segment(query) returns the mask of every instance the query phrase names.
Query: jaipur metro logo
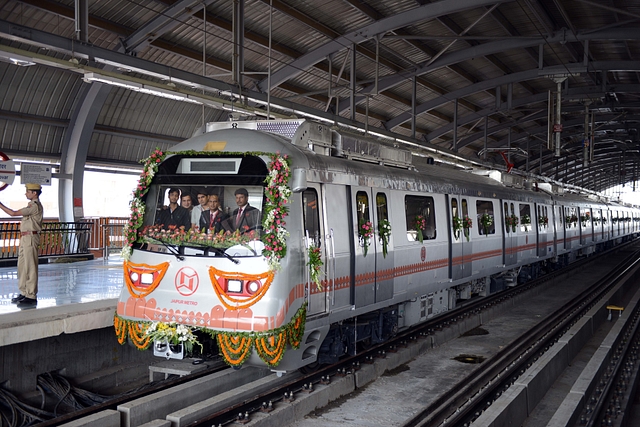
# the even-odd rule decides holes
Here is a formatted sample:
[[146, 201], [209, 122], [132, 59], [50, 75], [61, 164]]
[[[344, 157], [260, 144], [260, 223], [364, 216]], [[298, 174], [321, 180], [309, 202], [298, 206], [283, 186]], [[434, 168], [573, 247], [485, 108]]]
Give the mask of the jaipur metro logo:
[[177, 291], [183, 296], [189, 296], [195, 293], [199, 285], [199, 278], [197, 272], [193, 268], [189, 267], [183, 267], [176, 273], [175, 280], [175, 286]]

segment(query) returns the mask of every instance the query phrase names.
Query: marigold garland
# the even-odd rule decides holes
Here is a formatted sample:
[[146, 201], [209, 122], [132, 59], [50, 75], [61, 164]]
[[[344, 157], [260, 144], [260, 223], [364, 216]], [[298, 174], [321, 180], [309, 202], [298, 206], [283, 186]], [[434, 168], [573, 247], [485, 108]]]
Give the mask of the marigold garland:
[[287, 331], [283, 331], [277, 334], [260, 336], [255, 338], [255, 342], [254, 344], [257, 352], [263, 361], [271, 368], [278, 365], [283, 356], [287, 340]]
[[226, 363], [232, 366], [241, 366], [248, 357], [253, 344], [252, 338], [244, 334], [234, 335], [223, 333], [218, 333], [216, 337], [220, 351], [221, 351]]
[[126, 340], [127, 335], [128, 321], [124, 319], [121, 319], [118, 315], [114, 315], [114, 327], [119, 344], [124, 344]]
[[[247, 308], [255, 304], [262, 299], [272, 283], [275, 273], [271, 270], [265, 273], [259, 274], [251, 274], [235, 272], [225, 272], [210, 266], [209, 271], [210, 279], [217, 296], [226, 308], [233, 310], [239, 310]], [[246, 297], [238, 298], [234, 298], [226, 294], [225, 289], [222, 289], [218, 280], [219, 276], [226, 279], [241, 280], [245, 282], [250, 281], [260, 281], [265, 280], [258, 293], [247, 299]], [[232, 305], [225, 300], [227, 300], [236, 305]]]
[[[227, 364], [237, 367], [243, 364], [250, 355], [251, 348], [255, 347], [260, 358], [270, 367], [275, 367], [282, 360], [287, 344], [294, 349], [298, 349], [305, 332], [307, 307], [306, 302], [299, 309], [287, 325], [265, 332], [233, 332], [219, 331], [201, 327], [186, 326], [194, 330], [199, 330], [210, 335], [217, 340], [220, 351]], [[145, 337], [145, 332], [152, 322], [126, 320], [115, 313], [114, 320], [114, 328], [119, 343], [124, 344], [128, 336], [136, 347], [141, 350], [147, 349], [152, 343], [150, 337]]]
[[305, 329], [306, 311], [306, 304], [301, 308], [301, 312], [297, 313], [290, 323], [288, 330], [288, 339], [289, 343], [293, 349], [298, 349], [301, 343], [302, 338], [304, 334]]
[[145, 335], [145, 329], [147, 328], [142, 328], [139, 323], [130, 322], [128, 329], [129, 337], [135, 346], [140, 350], [144, 350], [148, 348], [151, 342], [150, 337]]
[[[169, 262], [166, 262], [153, 266], [145, 264], [136, 264], [125, 260], [123, 263], [124, 277], [124, 281], [131, 296], [135, 298], [140, 298], [145, 297], [155, 290], [159, 285], [167, 271], [169, 266]], [[139, 287], [134, 284], [133, 283], [130, 276], [130, 272], [141, 274], [158, 272], [158, 276], [154, 278], [153, 283], [145, 287]]]

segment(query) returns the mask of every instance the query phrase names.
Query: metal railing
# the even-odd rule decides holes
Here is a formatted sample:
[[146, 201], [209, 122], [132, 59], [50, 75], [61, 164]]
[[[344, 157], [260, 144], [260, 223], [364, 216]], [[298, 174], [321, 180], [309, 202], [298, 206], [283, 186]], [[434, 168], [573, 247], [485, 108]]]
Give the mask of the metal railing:
[[[89, 253], [88, 245], [91, 228], [91, 224], [86, 222], [44, 222], [40, 234], [40, 243], [38, 249], [39, 256], [47, 257], [50, 256], [73, 255]], [[0, 225], [0, 259], [14, 258], [18, 257], [20, 238], [20, 222], [2, 222]]]
[[[40, 243], [38, 251], [40, 257], [45, 257], [86, 254], [93, 252], [101, 253], [106, 258], [110, 252], [121, 251], [125, 243], [123, 228], [128, 219], [124, 218], [102, 218], [88, 218], [78, 222], [59, 222], [51, 219], [45, 220], [40, 236]], [[0, 221], [0, 259], [17, 259], [19, 250], [20, 238], [20, 221]]]

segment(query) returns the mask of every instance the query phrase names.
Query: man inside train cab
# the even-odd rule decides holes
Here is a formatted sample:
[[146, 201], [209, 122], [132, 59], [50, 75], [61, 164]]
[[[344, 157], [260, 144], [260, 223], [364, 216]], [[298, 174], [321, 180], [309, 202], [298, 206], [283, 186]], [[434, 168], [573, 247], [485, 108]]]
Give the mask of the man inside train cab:
[[160, 210], [156, 219], [156, 224], [162, 225], [163, 229], [172, 229], [179, 228], [183, 226], [186, 231], [191, 227], [190, 214], [188, 210], [178, 205], [178, 200], [180, 200], [180, 190], [177, 188], [170, 188], [168, 194], [170, 205], [165, 209]]
[[20, 227], [20, 242], [18, 260], [18, 271], [19, 295], [11, 300], [12, 303], [17, 303], [19, 308], [34, 308], [37, 304], [38, 280], [38, 248], [40, 241], [39, 233], [42, 229], [43, 215], [43, 208], [38, 196], [42, 193], [40, 184], [27, 183], [25, 195], [29, 201], [27, 206], [18, 210], [13, 210], [0, 203], [0, 208], [7, 214], [11, 216], [22, 216]]
[[208, 196], [208, 210], [204, 210], [201, 215], [200, 224], [200, 228], [201, 232], [206, 232], [209, 234], [216, 234], [223, 230], [223, 222], [229, 219], [229, 215], [221, 210], [219, 200], [219, 196], [216, 194], [212, 194]]
[[204, 188], [200, 188], [197, 193], [197, 197], [198, 205], [194, 206], [191, 212], [191, 227], [195, 229], [196, 227], [200, 227], [200, 219], [203, 211], [208, 210], [208, 197], [209, 197]]
[[259, 230], [261, 227], [261, 214], [259, 209], [249, 205], [248, 200], [248, 191], [244, 188], [238, 188], [234, 194], [238, 208], [234, 210], [229, 220], [232, 230], [238, 230], [242, 233], [253, 230]]

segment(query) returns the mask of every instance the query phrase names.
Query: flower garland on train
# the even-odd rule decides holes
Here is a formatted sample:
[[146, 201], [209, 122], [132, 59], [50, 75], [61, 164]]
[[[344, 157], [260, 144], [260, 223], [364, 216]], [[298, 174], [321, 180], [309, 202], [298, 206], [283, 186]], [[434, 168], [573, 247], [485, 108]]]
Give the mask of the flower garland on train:
[[[218, 345], [225, 360], [230, 366], [240, 366], [250, 354], [250, 350], [255, 347], [257, 353], [266, 364], [271, 367], [277, 366], [283, 356], [287, 343], [296, 350], [299, 346], [304, 332], [306, 320], [306, 302], [298, 311], [287, 325], [267, 332], [235, 333], [212, 330], [205, 328], [161, 322], [144, 322], [127, 320], [115, 315], [114, 325], [119, 344], [123, 344], [128, 337], [138, 349], [145, 350], [156, 340], [166, 341], [172, 345], [183, 344], [188, 353], [195, 345], [200, 345], [192, 330], [202, 330], [218, 341]], [[182, 229], [164, 230], [151, 226], [139, 231], [142, 225], [145, 211], [145, 206], [142, 199], [146, 194], [159, 166], [167, 155], [188, 155], [199, 154], [195, 151], [167, 152], [157, 149], [143, 162], [144, 166], [138, 184], [133, 194], [130, 217], [124, 231], [127, 243], [122, 253], [124, 260], [130, 259], [133, 243], [157, 239], [175, 244], [190, 242], [221, 247], [228, 247], [238, 244], [245, 244], [257, 237], [254, 232], [246, 237], [231, 233], [203, 236], [199, 233]], [[280, 259], [286, 255], [287, 249], [286, 240], [289, 234], [285, 227], [285, 217], [289, 214], [287, 208], [292, 192], [288, 184], [290, 176], [290, 161], [287, 155], [261, 153], [226, 153], [248, 155], [268, 155], [271, 160], [268, 166], [269, 173], [266, 179], [263, 227], [265, 247], [262, 254], [267, 260], [270, 270], [274, 272], [279, 269]], [[313, 281], [319, 284], [319, 272], [323, 262], [318, 255], [309, 266]]]
[[271, 270], [276, 271], [280, 268], [280, 259], [285, 256], [287, 251], [286, 240], [289, 234], [285, 227], [286, 223], [285, 218], [288, 214], [288, 209], [285, 205], [289, 203], [292, 192], [288, 184], [290, 176], [290, 160], [287, 155], [281, 156], [278, 151], [274, 154], [270, 154], [271, 161], [268, 166], [270, 172], [265, 179], [266, 185], [265, 192], [266, 200], [264, 212], [263, 227], [264, 235], [262, 239], [265, 244], [263, 254], [267, 259]]
[[[142, 199], [147, 193], [160, 164], [169, 155], [194, 155], [200, 153], [193, 150], [174, 152], [163, 151], [156, 148], [147, 159], [142, 160], [143, 168], [138, 184], [134, 190], [129, 221], [125, 224], [124, 231], [126, 242], [122, 252], [123, 259], [130, 260], [133, 243], [168, 238], [171, 244], [190, 243], [197, 243], [209, 246], [228, 247], [238, 244], [244, 244], [257, 238], [255, 233], [244, 236], [229, 232], [209, 237], [189, 230], [177, 229], [168, 231], [164, 233], [158, 227], [150, 226], [140, 231], [145, 213], [145, 205]], [[292, 192], [288, 184], [290, 176], [290, 160], [286, 154], [258, 152], [230, 152], [224, 154], [253, 155], [268, 155], [271, 160], [268, 166], [269, 173], [265, 180], [266, 184], [265, 191], [266, 200], [264, 209], [263, 230], [265, 235], [261, 238], [265, 244], [263, 252], [271, 270], [278, 271], [280, 259], [286, 255], [287, 249], [286, 240], [289, 234], [285, 227], [285, 218], [288, 214], [288, 205]]]
[[123, 345], [128, 339], [140, 350], [146, 350], [156, 341], [163, 341], [173, 345], [183, 344], [186, 353], [191, 353], [195, 346], [202, 347], [193, 331], [201, 331], [217, 341], [221, 353], [226, 363], [233, 367], [240, 367], [251, 354], [251, 350], [255, 348], [260, 358], [271, 368], [276, 367], [283, 357], [287, 344], [294, 349], [298, 349], [305, 331], [307, 306], [305, 302], [298, 310], [289, 323], [281, 327], [263, 332], [232, 332], [220, 331], [202, 327], [182, 325], [171, 322], [167, 323], [154, 321], [133, 321], [122, 318], [116, 314], [114, 318], [114, 325], [118, 342]]

